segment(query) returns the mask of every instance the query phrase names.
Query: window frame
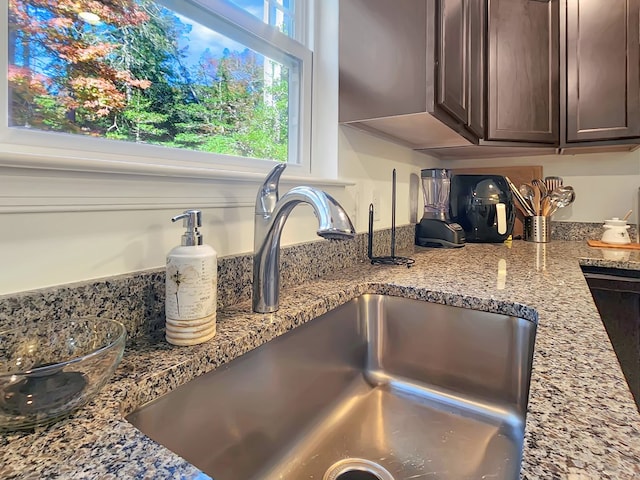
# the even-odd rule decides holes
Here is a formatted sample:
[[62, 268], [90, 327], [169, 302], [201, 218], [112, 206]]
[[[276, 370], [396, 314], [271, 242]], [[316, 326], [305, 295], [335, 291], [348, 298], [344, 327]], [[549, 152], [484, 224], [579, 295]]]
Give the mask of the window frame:
[[[153, 145], [143, 145], [130, 142], [81, 136], [56, 132], [34, 131], [13, 128], [8, 126], [9, 106], [8, 95], [0, 95], [0, 166], [35, 168], [50, 168], [62, 170], [170, 176], [203, 177], [227, 176], [235, 172], [241, 176], [245, 173], [262, 173], [277, 162], [269, 160], [210, 153]], [[294, 145], [289, 145], [288, 172], [302, 176], [311, 175], [311, 151], [313, 52], [297, 40], [277, 31], [247, 11], [227, 0], [155, 0], [167, 7], [190, 18], [197, 18], [199, 22], [276, 61], [281, 61], [286, 55], [300, 60], [300, 85], [296, 85], [298, 92], [298, 109], [289, 116], [290, 125], [298, 121], [298, 134]], [[308, 12], [314, 9], [300, 8], [296, 13], [296, 22], [300, 26], [295, 35], [311, 46], [311, 39], [307, 38], [310, 19]], [[0, 68], [7, 72], [8, 35], [0, 35]], [[8, 10], [0, 8], [0, 25], [8, 26]], [[0, 90], [8, 92], [7, 74], [0, 76]], [[203, 8], [214, 13], [203, 14]], [[292, 157], [298, 157], [298, 162], [292, 162]], [[207, 23], [200, 22], [204, 15]]]

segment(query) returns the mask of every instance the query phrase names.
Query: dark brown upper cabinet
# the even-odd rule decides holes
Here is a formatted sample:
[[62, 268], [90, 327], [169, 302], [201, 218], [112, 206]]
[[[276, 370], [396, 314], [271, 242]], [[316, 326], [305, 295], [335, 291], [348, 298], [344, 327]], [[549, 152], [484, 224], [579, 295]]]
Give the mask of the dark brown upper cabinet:
[[[483, 131], [482, 97], [472, 98], [479, 84], [470, 78], [472, 71], [482, 79], [483, 67], [468, 52], [474, 35], [482, 38], [482, 25], [477, 18], [471, 27], [471, 11], [486, 0], [404, 0], [397, 2], [386, 0], [341, 0], [339, 17], [339, 121], [416, 149], [438, 147], [467, 146], [477, 142]], [[482, 53], [482, 44], [473, 41], [473, 47]]]
[[[557, 147], [570, 152], [580, 148], [595, 149], [624, 144], [640, 144], [640, 0], [487, 0], [486, 57], [486, 128], [480, 146], [535, 145]], [[470, 75], [473, 82], [478, 75]]]
[[487, 125], [486, 140], [553, 144], [557, 144], [559, 136], [559, 51], [558, 47], [559, 33], [559, 13], [557, 0], [543, 2], [534, 0], [488, 0], [488, 18]]
[[566, 88], [566, 142], [591, 142], [601, 140], [613, 140], [640, 137], [640, 34], [639, 30], [640, 0], [562, 0], [561, 12], [565, 17], [566, 31], [563, 37], [567, 50], [563, 56], [566, 74], [565, 82]]
[[438, 0], [436, 18], [437, 28], [436, 42], [437, 54], [437, 80], [436, 84], [438, 105], [452, 116], [479, 138], [484, 137], [484, 76], [485, 0]]
[[433, 154], [449, 158], [468, 158], [470, 149], [474, 156], [485, 156], [483, 149], [500, 151], [502, 155], [530, 154], [531, 147], [544, 151], [577, 152], [640, 144], [640, 0], [405, 0], [394, 2], [387, 0], [340, 0], [340, 121], [418, 150], [430, 150]]

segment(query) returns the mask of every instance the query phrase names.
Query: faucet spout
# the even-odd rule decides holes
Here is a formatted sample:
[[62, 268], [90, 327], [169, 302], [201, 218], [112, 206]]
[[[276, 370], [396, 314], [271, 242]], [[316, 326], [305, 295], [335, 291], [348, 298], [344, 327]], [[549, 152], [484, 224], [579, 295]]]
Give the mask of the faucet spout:
[[297, 204], [304, 203], [311, 205], [319, 223], [317, 234], [326, 239], [351, 239], [355, 234], [355, 230], [346, 212], [334, 198], [325, 192], [311, 187], [303, 186], [295, 187], [280, 198], [278, 190], [279, 179], [287, 164], [279, 164], [272, 170], [259, 190], [256, 200], [254, 231], [253, 280], [253, 311], [261, 313], [269, 313], [277, 311], [279, 306], [279, 265], [280, 241], [282, 230], [290, 213]]

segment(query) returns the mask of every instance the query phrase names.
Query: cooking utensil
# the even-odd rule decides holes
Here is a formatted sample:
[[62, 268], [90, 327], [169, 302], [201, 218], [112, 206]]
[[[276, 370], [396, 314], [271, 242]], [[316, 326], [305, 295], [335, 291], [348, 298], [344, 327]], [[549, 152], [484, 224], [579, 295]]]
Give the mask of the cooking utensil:
[[554, 189], [549, 195], [551, 203], [551, 207], [549, 211], [548, 216], [553, 215], [559, 208], [563, 208], [567, 206], [572, 203], [575, 199], [575, 192], [572, 187], [568, 186], [564, 186]]
[[542, 216], [549, 216], [549, 212], [551, 208], [552, 204], [551, 203], [551, 196], [547, 195], [542, 198], [541, 203], [541, 210], [540, 212]]
[[559, 187], [563, 186], [563, 178], [558, 176], [547, 176], [544, 180], [548, 190], [549, 191], [553, 190]]
[[524, 207], [526, 204], [527, 210], [527, 216], [534, 216], [536, 212], [535, 210], [534, 201], [535, 195], [533, 187], [529, 184], [523, 184], [518, 188], [518, 192], [522, 198], [522, 202], [524, 202]]
[[567, 202], [567, 203], [560, 206], [560, 208], [567, 206], [575, 201], [575, 192], [572, 186], [563, 186], [558, 189], [562, 192], [568, 192], [564, 194], [567, 196], [565, 198]]
[[527, 192], [527, 197], [530, 201], [533, 210], [535, 215], [539, 215], [540, 210], [541, 198], [541, 193], [538, 187], [528, 183], [523, 183], [520, 187], [522, 191]]
[[540, 189], [536, 186], [533, 186], [534, 192], [534, 210], [536, 213], [536, 215], [540, 215], [541, 207], [541, 201], [542, 197]]
[[531, 182], [533, 186], [538, 188], [541, 196], [541, 198], [546, 196], [548, 193], [548, 189], [544, 181], [540, 179], [533, 179], [532, 182]]
[[521, 210], [525, 216], [531, 216], [535, 215], [532, 206], [528, 204], [526, 199], [523, 196], [518, 189], [509, 178], [506, 176], [504, 177], [507, 182], [512, 193], [518, 201]]
[[623, 221], [627, 221], [633, 211], [631, 208], [625, 215], [622, 219]]

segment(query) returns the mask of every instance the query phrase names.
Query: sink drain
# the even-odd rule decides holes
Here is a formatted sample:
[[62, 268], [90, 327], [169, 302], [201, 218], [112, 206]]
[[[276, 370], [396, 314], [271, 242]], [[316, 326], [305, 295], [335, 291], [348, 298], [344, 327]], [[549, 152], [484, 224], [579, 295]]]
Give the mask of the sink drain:
[[329, 468], [324, 475], [323, 480], [394, 480], [393, 476], [383, 467], [369, 460], [356, 458], [349, 458], [338, 461]]

